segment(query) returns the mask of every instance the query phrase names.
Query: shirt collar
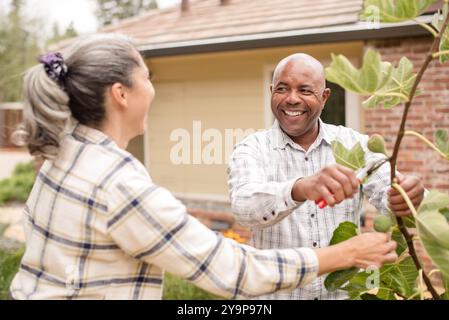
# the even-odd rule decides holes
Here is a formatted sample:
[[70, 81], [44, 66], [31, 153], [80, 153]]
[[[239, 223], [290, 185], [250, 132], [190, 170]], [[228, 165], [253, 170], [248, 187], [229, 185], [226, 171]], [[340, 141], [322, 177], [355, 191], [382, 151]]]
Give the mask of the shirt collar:
[[336, 137], [329, 128], [329, 125], [325, 123], [319, 118], [320, 132], [318, 138], [319, 138], [330, 144], [336, 139]]
[[72, 134], [76, 139], [81, 140], [88, 143], [94, 144], [107, 145], [113, 143], [113, 141], [105, 134], [101, 131], [78, 123], [75, 127]]
[[[281, 128], [279, 123], [276, 119], [271, 129], [272, 131], [272, 137], [273, 137], [272, 141], [274, 149], [285, 149], [288, 144], [293, 148], [302, 149], [299, 145], [294, 142]], [[335, 140], [326, 124], [318, 117], [319, 127], [319, 133], [314, 143], [311, 145], [310, 150], [319, 145], [324, 141], [329, 144], [334, 140]]]

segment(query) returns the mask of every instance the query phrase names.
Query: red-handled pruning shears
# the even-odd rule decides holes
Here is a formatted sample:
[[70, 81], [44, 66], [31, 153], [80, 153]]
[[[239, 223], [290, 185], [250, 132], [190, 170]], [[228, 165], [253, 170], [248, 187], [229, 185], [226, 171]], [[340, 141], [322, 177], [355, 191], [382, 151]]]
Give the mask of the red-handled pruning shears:
[[[383, 159], [379, 159], [373, 160], [369, 162], [363, 167], [357, 171], [356, 176], [360, 183], [360, 185], [365, 178], [376, 170], [386, 162], [388, 161], [388, 159], [382, 158]], [[315, 204], [321, 209], [325, 208], [328, 205], [325, 199], [320, 199], [315, 201]]]

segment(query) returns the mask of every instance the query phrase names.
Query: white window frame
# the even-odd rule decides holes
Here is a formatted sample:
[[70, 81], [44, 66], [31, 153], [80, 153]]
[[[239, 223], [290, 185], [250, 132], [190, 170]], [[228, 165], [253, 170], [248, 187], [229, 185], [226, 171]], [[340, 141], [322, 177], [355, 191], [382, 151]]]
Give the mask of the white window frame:
[[274, 121], [274, 117], [271, 108], [271, 97], [270, 86], [272, 82], [272, 74], [276, 66], [276, 64], [266, 64], [265, 66], [264, 64], [263, 77], [263, 82], [264, 104], [264, 124], [266, 129], [268, 129], [272, 127]]
[[22, 110], [23, 108], [23, 104], [20, 102], [10, 102], [8, 103], [0, 103], [0, 110]]

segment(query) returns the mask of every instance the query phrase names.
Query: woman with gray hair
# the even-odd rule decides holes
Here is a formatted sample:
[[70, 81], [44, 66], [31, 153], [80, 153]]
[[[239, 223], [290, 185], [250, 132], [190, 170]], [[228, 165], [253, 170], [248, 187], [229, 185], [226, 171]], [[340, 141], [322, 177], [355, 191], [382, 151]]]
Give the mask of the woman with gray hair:
[[165, 270], [182, 277], [211, 292], [229, 298], [250, 298], [280, 290], [290, 290], [306, 285], [319, 275], [338, 270], [353, 267], [365, 268], [370, 265], [378, 266], [396, 259], [395, 244], [386, 234], [370, 233], [361, 235], [339, 244], [320, 249], [298, 248], [271, 250], [257, 250], [216, 234], [187, 213], [185, 207], [167, 190], [154, 184], [143, 165], [125, 150], [129, 141], [145, 131], [147, 113], [155, 94], [147, 66], [133, 44], [125, 37], [118, 35], [95, 35], [78, 41], [64, 57], [60, 54], [48, 54], [40, 58], [41, 63], [28, 71], [24, 83], [24, 122], [15, 135], [15, 140], [29, 147], [30, 154], [45, 158], [25, 207], [26, 250], [18, 273], [11, 284], [10, 293], [13, 299], [161, 299], [163, 274]]

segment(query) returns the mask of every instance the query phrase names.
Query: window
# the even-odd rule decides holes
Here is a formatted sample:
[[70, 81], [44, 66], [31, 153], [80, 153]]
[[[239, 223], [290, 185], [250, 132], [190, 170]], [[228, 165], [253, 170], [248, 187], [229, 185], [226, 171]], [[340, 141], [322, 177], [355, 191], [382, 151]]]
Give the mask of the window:
[[345, 111], [346, 107], [346, 102], [345, 91], [343, 88], [336, 84], [326, 81], [326, 86], [331, 89], [331, 94], [329, 98], [321, 115], [321, 119], [326, 123], [337, 125], [346, 125], [346, 115]]

